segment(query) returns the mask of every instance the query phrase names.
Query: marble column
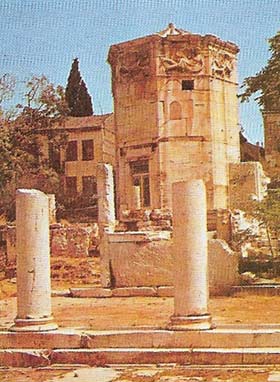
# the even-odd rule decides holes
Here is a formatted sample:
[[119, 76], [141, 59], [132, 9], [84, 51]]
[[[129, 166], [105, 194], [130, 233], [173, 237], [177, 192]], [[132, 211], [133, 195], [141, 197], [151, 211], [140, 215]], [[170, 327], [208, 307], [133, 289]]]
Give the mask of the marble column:
[[113, 167], [109, 164], [99, 163], [97, 170], [97, 181], [98, 203], [98, 221], [101, 231], [105, 229], [109, 232], [113, 232], [115, 227], [115, 203], [114, 186]]
[[208, 311], [209, 290], [208, 281], [208, 261], [207, 238], [207, 217], [206, 194], [205, 186], [202, 180], [192, 180], [188, 182], [180, 182], [173, 184], [172, 190], [173, 212], [173, 218], [174, 262], [175, 266], [174, 271], [174, 314], [171, 318], [169, 328], [176, 330], [198, 330], [211, 328], [211, 317]]
[[53, 320], [51, 308], [50, 256], [49, 235], [49, 200], [48, 196], [38, 190], [26, 189], [18, 189], [16, 195], [16, 241], [17, 263], [17, 315], [10, 330], [15, 331], [43, 331], [56, 329], [57, 325]]

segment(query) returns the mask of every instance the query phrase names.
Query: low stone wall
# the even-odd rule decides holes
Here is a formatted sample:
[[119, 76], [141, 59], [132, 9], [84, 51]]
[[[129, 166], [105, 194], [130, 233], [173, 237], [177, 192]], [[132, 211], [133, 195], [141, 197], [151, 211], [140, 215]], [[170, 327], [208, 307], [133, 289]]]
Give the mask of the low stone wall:
[[[66, 226], [56, 223], [51, 225], [50, 226], [50, 242], [51, 256], [56, 257], [62, 257], [85, 258], [93, 254], [98, 251], [99, 241], [99, 232], [97, 223], [89, 224], [75, 224]], [[3, 264], [4, 269], [8, 267], [14, 267], [16, 262], [16, 230], [15, 226], [7, 226], [1, 230], [2, 244], [3, 244], [0, 249], [0, 266]]]
[[[172, 240], [169, 232], [129, 232], [107, 234], [102, 241], [100, 254], [101, 256], [101, 282], [103, 287], [127, 287], [168, 286], [173, 285], [173, 265]], [[209, 276], [210, 294], [228, 294], [232, 286], [238, 284], [238, 257], [223, 240], [217, 239], [210, 239], [208, 242], [209, 266]]]
[[97, 250], [99, 243], [99, 235], [97, 222], [93, 224], [89, 225], [78, 224], [66, 226], [59, 224], [54, 224], [50, 226], [50, 238], [51, 256], [57, 257], [61, 256], [66, 257], [80, 257], [84, 258], [89, 256], [91, 252], [93, 252]]

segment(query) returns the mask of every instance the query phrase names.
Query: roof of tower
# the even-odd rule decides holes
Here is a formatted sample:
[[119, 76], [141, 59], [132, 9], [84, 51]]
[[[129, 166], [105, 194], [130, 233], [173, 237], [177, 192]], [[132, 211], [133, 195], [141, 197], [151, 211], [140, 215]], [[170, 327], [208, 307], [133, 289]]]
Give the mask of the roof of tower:
[[[113, 49], [120, 48], [123, 46], [137, 44], [148, 41], [148, 39], [166, 39], [172, 41], [179, 40], [188, 42], [193, 41], [194, 43], [202, 42], [206, 45], [215, 45], [226, 49], [230, 51], [235, 54], [239, 52], [239, 48], [236, 44], [229, 41], [222, 41], [219, 37], [210, 34], [202, 35], [190, 32], [176, 27], [173, 23], [169, 23], [167, 28], [161, 31], [152, 34], [127, 41], [114, 44], [110, 47], [109, 56]], [[110, 56], [109, 61], [110, 63]]]
[[161, 31], [156, 33], [158, 35], [162, 37], [166, 37], [172, 35], [183, 35], [190, 34], [190, 32], [182, 29], [176, 28], [174, 24], [169, 22], [168, 27]]

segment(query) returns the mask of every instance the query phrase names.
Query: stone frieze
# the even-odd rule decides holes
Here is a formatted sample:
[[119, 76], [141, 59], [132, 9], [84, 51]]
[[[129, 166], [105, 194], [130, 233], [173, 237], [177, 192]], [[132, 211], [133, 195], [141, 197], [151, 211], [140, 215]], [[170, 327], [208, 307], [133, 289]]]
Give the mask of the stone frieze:
[[196, 74], [202, 71], [204, 65], [203, 58], [199, 51], [195, 49], [188, 50], [180, 50], [176, 51], [173, 55], [169, 56], [165, 56], [161, 57], [161, 66], [166, 73], [177, 72], [188, 73], [192, 73]]

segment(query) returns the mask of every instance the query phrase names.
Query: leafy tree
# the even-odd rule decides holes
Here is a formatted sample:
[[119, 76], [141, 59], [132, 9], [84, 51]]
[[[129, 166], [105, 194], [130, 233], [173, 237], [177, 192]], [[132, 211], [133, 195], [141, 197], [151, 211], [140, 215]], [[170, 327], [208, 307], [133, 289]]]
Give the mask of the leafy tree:
[[243, 92], [240, 96], [242, 102], [247, 101], [253, 94], [257, 94], [255, 99], [258, 103], [264, 110], [273, 111], [280, 111], [280, 30], [277, 34], [268, 40], [269, 46], [269, 51], [271, 52], [271, 56], [268, 61], [267, 65], [259, 72], [255, 76], [247, 77], [242, 84]]
[[279, 237], [280, 233], [280, 189], [268, 189], [267, 195], [265, 197], [262, 201], [250, 200], [243, 204], [243, 208], [246, 213], [257, 220], [261, 226], [264, 226], [266, 231], [269, 243], [270, 251], [273, 257], [275, 255], [271, 240], [271, 236]]
[[86, 86], [81, 76], [79, 69], [79, 62], [77, 57], [73, 61], [66, 88], [66, 100], [68, 104], [69, 108], [69, 115], [76, 117], [89, 116], [93, 114], [92, 102]]
[[13, 218], [15, 190], [20, 187], [33, 188], [38, 188], [45, 192], [50, 193], [55, 192], [59, 189], [60, 181], [59, 175], [52, 167], [47, 157], [43, 155], [43, 142], [48, 142], [57, 149], [66, 144], [66, 135], [54, 127], [62, 123], [68, 111], [67, 105], [65, 99], [64, 89], [60, 86], [56, 87], [48, 81], [46, 77], [41, 77], [34, 77], [27, 82], [24, 103], [17, 105], [12, 113], [7, 113], [3, 115], [0, 121], [0, 214], [5, 213], [9, 218]]
[[0, 77], [0, 105], [1, 105], [3, 101], [12, 97], [15, 87], [16, 83], [15, 78], [11, 75], [7, 73]]

